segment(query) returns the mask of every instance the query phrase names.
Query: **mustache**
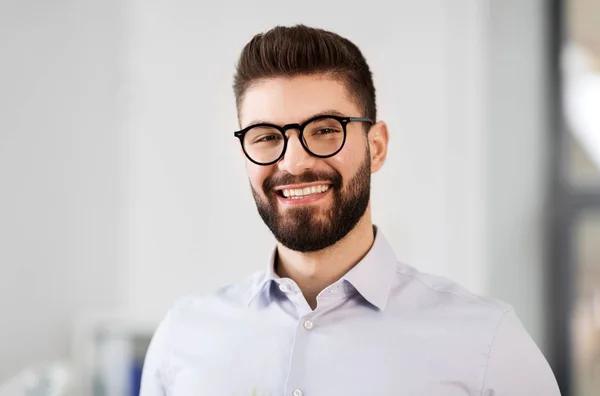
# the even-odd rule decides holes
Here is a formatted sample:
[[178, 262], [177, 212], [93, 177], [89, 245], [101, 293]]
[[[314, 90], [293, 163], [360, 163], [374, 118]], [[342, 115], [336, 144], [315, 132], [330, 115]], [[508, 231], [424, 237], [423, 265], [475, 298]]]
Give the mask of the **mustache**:
[[269, 191], [279, 186], [286, 185], [319, 182], [326, 182], [331, 184], [335, 188], [340, 188], [342, 184], [342, 176], [337, 172], [322, 172], [306, 171], [299, 175], [293, 175], [288, 172], [271, 175], [265, 179], [262, 185], [264, 192]]

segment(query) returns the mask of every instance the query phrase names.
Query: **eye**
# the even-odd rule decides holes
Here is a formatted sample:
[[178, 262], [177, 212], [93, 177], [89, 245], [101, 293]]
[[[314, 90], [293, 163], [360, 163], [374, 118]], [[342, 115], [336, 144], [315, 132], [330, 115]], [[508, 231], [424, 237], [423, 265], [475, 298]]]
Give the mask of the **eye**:
[[314, 134], [322, 134], [320, 135], [335, 133], [340, 131], [332, 128], [321, 128]]
[[252, 140], [252, 144], [261, 143], [265, 143], [274, 142], [280, 140], [281, 140], [281, 135], [277, 134], [267, 134], [259, 136], [253, 138]]
[[279, 138], [275, 135], [269, 135], [262, 137], [256, 140], [257, 141], [270, 141], [278, 139]]

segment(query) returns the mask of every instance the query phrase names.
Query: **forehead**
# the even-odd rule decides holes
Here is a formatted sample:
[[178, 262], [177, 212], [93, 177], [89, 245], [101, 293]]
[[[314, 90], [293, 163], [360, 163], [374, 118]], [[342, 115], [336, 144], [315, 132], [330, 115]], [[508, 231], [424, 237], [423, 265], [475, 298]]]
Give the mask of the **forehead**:
[[358, 106], [352, 101], [344, 84], [337, 80], [330, 77], [319, 75], [312, 75], [289, 78], [281, 77], [263, 80], [252, 85], [246, 92], [240, 107], [240, 125], [244, 127], [259, 122], [269, 122], [279, 125], [302, 122], [315, 114], [319, 114], [325, 111], [332, 110], [350, 116], [360, 116]]

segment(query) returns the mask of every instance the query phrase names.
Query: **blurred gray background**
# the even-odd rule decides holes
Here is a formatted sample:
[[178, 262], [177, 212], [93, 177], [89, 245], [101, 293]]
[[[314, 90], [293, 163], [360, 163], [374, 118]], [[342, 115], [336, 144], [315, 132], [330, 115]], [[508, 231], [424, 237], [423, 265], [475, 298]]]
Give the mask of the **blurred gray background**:
[[[512, 304], [535, 340], [552, 361], [551, 320], [553, 305], [547, 294], [554, 266], [547, 240], [552, 213], [553, 147], [553, 85], [549, 3], [541, 0], [312, 1], [299, 2], [226, 0], [215, 3], [192, 1], [90, 0], [0, 1], [0, 383], [29, 366], [60, 359], [74, 362], [75, 369], [93, 376], [102, 350], [93, 345], [96, 327], [148, 336], [174, 299], [189, 292], [206, 292], [240, 279], [265, 265], [274, 241], [256, 213], [233, 131], [238, 128], [231, 85], [235, 62], [243, 45], [255, 34], [277, 25], [301, 23], [334, 31], [351, 39], [361, 48], [373, 70], [378, 97], [379, 116], [390, 128], [390, 150], [386, 166], [373, 179], [374, 220], [384, 231], [400, 259], [422, 270], [452, 278], [472, 291], [497, 297]], [[595, 127], [568, 139], [574, 178], [594, 187], [600, 186], [598, 120]], [[600, 33], [588, 16], [599, 9], [595, 0], [573, 0], [570, 26], [589, 26], [572, 32], [577, 54], [584, 53], [593, 75], [597, 75]], [[600, 211], [585, 213], [585, 246], [590, 294], [599, 289], [600, 253]], [[595, 348], [600, 320], [586, 296], [581, 323], [574, 319], [574, 343], [583, 342], [583, 352]], [[597, 357], [573, 355], [573, 361], [596, 367]], [[584, 378], [597, 378], [595, 370]]]

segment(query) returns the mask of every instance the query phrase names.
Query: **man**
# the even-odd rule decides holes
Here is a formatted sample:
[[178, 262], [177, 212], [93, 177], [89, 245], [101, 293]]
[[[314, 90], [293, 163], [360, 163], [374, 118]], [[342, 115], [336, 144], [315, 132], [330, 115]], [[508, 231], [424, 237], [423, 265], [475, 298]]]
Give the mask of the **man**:
[[208, 296], [193, 296], [177, 302], [159, 327], [148, 350], [142, 382], [142, 396], [255, 395], [326, 396], [359, 395], [461, 395], [552, 396], [560, 395], [553, 375], [542, 354], [521, 325], [512, 308], [501, 302], [476, 296], [448, 280], [421, 273], [410, 266], [398, 263], [382, 232], [372, 224], [370, 202], [370, 175], [381, 168], [387, 155], [388, 135], [386, 124], [376, 118], [375, 91], [369, 67], [356, 45], [332, 32], [301, 26], [278, 27], [254, 37], [244, 48], [239, 59], [234, 84], [240, 130], [235, 133], [246, 162], [247, 171], [258, 212], [278, 241], [264, 272]]

